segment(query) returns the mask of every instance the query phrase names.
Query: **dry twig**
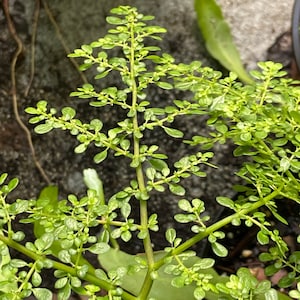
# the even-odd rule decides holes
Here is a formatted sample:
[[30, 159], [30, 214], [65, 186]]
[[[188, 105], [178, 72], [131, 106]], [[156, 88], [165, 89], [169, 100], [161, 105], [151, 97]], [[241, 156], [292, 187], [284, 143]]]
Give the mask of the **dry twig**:
[[17, 33], [12, 19], [11, 18], [9, 10], [9, 5], [8, 0], [3, 0], [3, 9], [7, 20], [7, 24], [10, 32], [17, 45], [17, 48], [13, 56], [11, 63], [11, 80], [12, 88], [11, 86], [12, 99], [13, 109], [15, 117], [17, 122], [24, 132], [25, 134], [30, 148], [34, 163], [42, 176], [47, 183], [47, 185], [51, 183], [47, 175], [41, 165], [36, 156], [35, 149], [33, 145], [31, 133], [22, 120], [19, 113], [18, 108], [17, 90], [16, 75], [16, 64], [20, 55], [22, 54], [23, 50], [23, 44]]

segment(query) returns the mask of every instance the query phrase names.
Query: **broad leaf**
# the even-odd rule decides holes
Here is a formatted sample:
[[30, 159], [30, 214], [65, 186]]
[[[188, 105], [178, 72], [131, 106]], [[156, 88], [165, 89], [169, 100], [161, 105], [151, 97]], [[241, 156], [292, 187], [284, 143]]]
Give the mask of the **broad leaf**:
[[227, 69], [236, 73], [241, 80], [246, 83], [253, 83], [252, 79], [245, 70], [241, 61], [239, 53], [232, 39], [230, 28], [224, 18], [221, 9], [214, 0], [195, 0], [195, 8], [197, 15], [198, 24], [206, 44], [207, 49], [212, 56], [216, 59]]

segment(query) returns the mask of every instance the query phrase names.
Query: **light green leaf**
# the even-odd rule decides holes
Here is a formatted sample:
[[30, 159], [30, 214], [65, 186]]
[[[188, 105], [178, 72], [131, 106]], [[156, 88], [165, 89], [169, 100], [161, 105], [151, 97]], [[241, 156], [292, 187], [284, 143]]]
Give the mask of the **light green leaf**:
[[34, 131], [39, 134], [44, 134], [50, 132], [53, 128], [52, 124], [48, 123], [43, 123], [45, 124], [40, 124], [35, 127]]
[[184, 134], [183, 133], [182, 131], [178, 130], [173, 128], [163, 127], [164, 131], [170, 136], [176, 138], [182, 138]]
[[33, 294], [37, 300], [52, 300], [52, 292], [49, 290], [45, 288], [37, 288], [33, 289]]
[[171, 84], [167, 82], [157, 82], [156, 85], [163, 89], [168, 89], [166, 90], [171, 89], [173, 88], [172, 84]]
[[65, 118], [65, 120], [70, 120], [74, 118], [76, 114], [76, 113], [75, 109], [74, 109], [70, 107], [63, 107], [61, 111], [63, 115]]
[[217, 242], [215, 242], [210, 245], [212, 245], [212, 249], [215, 254], [220, 257], [226, 257], [228, 253], [228, 251], [224, 246]]
[[176, 237], [176, 232], [174, 228], [171, 228], [167, 229], [166, 233], [166, 237], [167, 241], [171, 244], [173, 243]]
[[224, 18], [221, 9], [214, 0], [195, 0], [195, 8], [197, 15], [198, 24], [206, 44], [207, 49], [212, 56], [216, 59], [226, 68], [231, 71], [235, 72], [242, 81], [250, 84], [254, 82], [245, 70], [241, 61], [239, 53], [232, 39], [230, 28]]
[[107, 243], [101, 242], [98, 243], [93, 245], [89, 248], [89, 251], [95, 254], [101, 254], [107, 252], [110, 248], [110, 247]]
[[185, 195], [185, 189], [181, 186], [177, 184], [170, 184], [169, 187], [170, 191], [174, 194], [176, 195], [183, 196]]
[[257, 238], [258, 242], [262, 245], [265, 245], [269, 243], [269, 239], [268, 235], [265, 234], [261, 231], [260, 230], [257, 234]]
[[83, 179], [86, 186], [90, 189], [95, 190], [99, 199], [102, 204], [105, 204], [105, 202], [103, 186], [102, 182], [99, 177], [96, 171], [96, 170], [89, 168], [90, 169], [85, 169], [83, 172]]
[[230, 198], [226, 197], [225, 197], [220, 196], [216, 198], [216, 201], [221, 205], [225, 207], [227, 207], [233, 209], [234, 207], [234, 203]]

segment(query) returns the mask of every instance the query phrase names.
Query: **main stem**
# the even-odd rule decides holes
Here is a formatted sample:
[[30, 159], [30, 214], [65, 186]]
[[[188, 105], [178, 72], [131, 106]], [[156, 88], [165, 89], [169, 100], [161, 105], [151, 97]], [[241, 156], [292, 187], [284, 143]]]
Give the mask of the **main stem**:
[[[143, 173], [141, 161], [139, 160], [140, 152], [140, 131], [138, 123], [137, 100], [137, 88], [135, 68], [135, 40], [134, 27], [132, 22], [131, 27], [131, 37], [130, 60], [130, 71], [132, 94], [132, 108], [131, 108], [134, 112], [133, 121], [133, 125], [134, 133], [133, 131], [134, 154], [133, 158], [139, 161], [136, 169], [136, 173], [139, 190], [141, 195], [143, 195], [147, 193], [145, 185], [144, 175]], [[146, 276], [139, 295], [138, 299], [146, 299], [149, 293], [153, 283], [150, 274], [152, 272], [154, 264], [154, 257], [150, 235], [148, 227], [148, 216], [147, 201], [141, 197], [140, 202], [140, 218], [141, 230], [147, 234], [143, 240], [144, 248], [148, 264], [148, 272]]]

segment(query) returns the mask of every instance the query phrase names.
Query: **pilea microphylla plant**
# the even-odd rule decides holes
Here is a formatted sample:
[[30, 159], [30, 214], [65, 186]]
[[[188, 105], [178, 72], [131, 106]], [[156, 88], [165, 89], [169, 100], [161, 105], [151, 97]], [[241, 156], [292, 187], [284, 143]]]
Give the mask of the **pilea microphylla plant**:
[[[1, 217], [0, 252], [0, 299], [23, 299], [32, 295], [39, 299], [52, 299], [51, 287], [44, 287], [41, 270], [54, 268], [55, 288], [58, 299], [68, 299], [73, 292], [91, 299], [123, 299], [127, 300], [164, 299], [282, 299], [299, 298], [300, 252], [291, 250], [266, 215], [270, 213], [283, 224], [288, 222], [278, 213], [276, 201], [280, 199], [297, 206], [299, 202], [300, 113], [299, 109], [300, 91], [281, 69], [281, 65], [273, 62], [259, 63], [260, 71], [251, 71], [256, 83], [243, 85], [233, 73], [224, 79], [220, 73], [195, 62], [188, 64], [176, 64], [172, 56], [161, 52], [160, 47], [148, 45], [151, 40], [160, 40], [165, 29], [147, 24], [154, 18], [139, 13], [136, 8], [121, 6], [112, 10], [107, 20], [112, 26], [107, 35], [88, 45], [84, 45], [68, 56], [83, 58], [82, 71], [96, 66], [98, 80], [117, 72], [122, 83], [121, 87], [108, 87], [100, 91], [91, 84], [85, 84], [70, 95], [89, 100], [96, 110], [106, 106], [122, 108], [126, 113], [125, 118], [118, 120], [115, 128], [104, 130], [101, 119], [93, 119], [87, 124], [75, 118], [77, 112], [71, 107], [63, 107], [60, 114], [53, 108], [48, 109], [46, 100], [39, 101], [36, 106], [27, 108], [26, 112], [31, 115], [30, 123], [36, 124], [35, 131], [41, 135], [55, 129], [67, 130], [78, 139], [75, 153], [83, 153], [91, 144], [100, 149], [93, 159], [98, 164], [105, 160], [109, 152], [128, 160], [128, 168], [135, 169], [135, 176], [121, 191], [116, 191], [110, 199], [106, 199], [102, 183], [94, 169], [84, 170], [84, 180], [88, 189], [83, 199], [70, 194], [65, 200], [58, 200], [57, 187], [48, 187], [43, 190], [37, 200], [17, 200], [10, 204], [6, 202], [7, 195], [18, 185], [18, 179], [12, 179], [6, 184], [7, 173], [1, 175], [0, 209]], [[231, 210], [231, 214], [210, 224], [203, 201], [199, 199], [182, 199], [178, 201], [179, 213], [174, 216], [175, 221], [190, 227], [194, 236], [184, 241], [172, 227], [165, 231], [165, 237], [170, 246], [155, 253], [152, 248], [151, 232], [160, 229], [157, 214], [149, 215], [148, 211], [153, 191], [168, 192], [184, 198], [185, 192], [182, 180], [191, 176], [205, 176], [202, 166], [212, 166], [210, 160], [214, 155], [210, 150], [214, 144], [232, 141], [235, 145], [234, 155], [248, 157], [237, 174], [246, 182], [245, 186], [238, 186], [239, 197], [235, 200], [220, 196], [216, 199], [219, 204]], [[221, 244], [225, 234], [221, 229], [228, 224], [258, 227], [257, 242], [269, 250], [259, 256], [266, 266], [265, 272], [268, 277], [284, 268], [287, 274], [279, 280], [279, 287], [289, 288], [289, 296], [276, 291], [268, 280], [258, 281], [245, 266], [230, 276], [220, 276], [214, 269], [214, 259], [197, 257], [190, 247], [206, 239], [217, 256], [226, 257], [228, 250]], [[159, 145], [146, 145], [143, 133], [160, 128], [171, 138], [180, 139], [191, 147], [189, 156], [181, 157], [171, 167], [166, 153], [161, 153]], [[188, 115], [207, 115], [207, 135], [184, 140], [184, 132], [172, 126], [174, 119]], [[162, 107], [152, 107], [146, 91], [151, 84], [163, 89], [186, 91], [189, 98], [173, 101], [173, 105]], [[135, 236], [143, 242], [144, 253], [131, 255], [120, 250], [118, 241], [130, 242]], [[21, 223], [33, 223], [36, 240], [24, 243], [25, 232], [14, 231], [13, 222], [18, 217]], [[11, 247], [30, 258], [26, 260], [10, 257]], [[89, 252], [98, 256], [100, 267], [87, 260], [85, 256]], [[131, 218], [132, 209], [139, 206], [140, 220]], [[98, 236], [91, 232], [94, 227], [100, 228]], [[118, 56], [113, 56], [114, 48], [119, 49]]]

